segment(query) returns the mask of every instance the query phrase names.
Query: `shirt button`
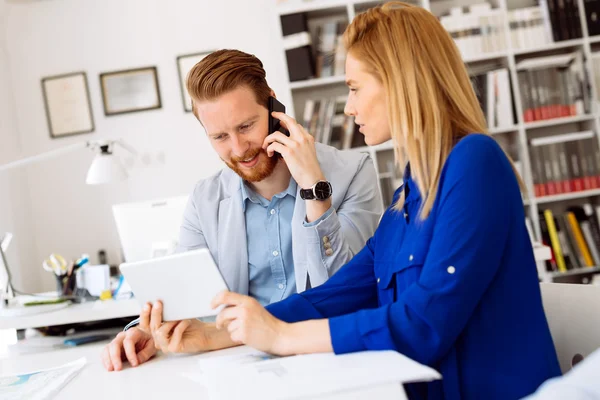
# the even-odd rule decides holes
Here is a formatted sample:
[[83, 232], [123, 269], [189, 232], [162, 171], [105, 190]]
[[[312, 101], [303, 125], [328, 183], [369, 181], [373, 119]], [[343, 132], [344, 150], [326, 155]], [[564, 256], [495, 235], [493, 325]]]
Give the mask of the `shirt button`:
[[322, 239], [324, 244], [329, 243], [330, 241], [329, 237], [328, 236], [324, 236]]
[[283, 290], [284, 286], [283, 284], [279, 284], [278, 287], [280, 290]]
[[271, 209], [270, 212], [271, 215], [273, 215], [277, 212], [273, 209]]
[[408, 213], [405, 212], [404, 215], [405, 220], [408, 216]]
[[272, 255], [276, 257], [279, 255], [279, 252], [276, 250], [272, 252]]
[[413, 257], [412, 253], [409, 257], [409, 261], [412, 261], [414, 257]]
[[456, 270], [454, 266], [450, 266], [447, 268], [447, 272], [450, 274], [454, 274]]
[[326, 250], [325, 253], [327, 256], [331, 256], [333, 254], [333, 250], [330, 248]]
[[377, 283], [380, 283], [380, 278], [377, 278]]

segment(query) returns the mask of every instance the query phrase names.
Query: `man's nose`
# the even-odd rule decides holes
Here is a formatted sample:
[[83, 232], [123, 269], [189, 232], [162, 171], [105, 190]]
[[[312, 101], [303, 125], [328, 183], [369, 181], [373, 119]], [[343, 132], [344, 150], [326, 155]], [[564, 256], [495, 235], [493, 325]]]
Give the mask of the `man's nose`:
[[242, 138], [236, 135], [232, 135], [231, 137], [232, 147], [232, 152], [234, 156], [239, 158], [240, 157], [244, 156], [248, 149], [248, 142]]

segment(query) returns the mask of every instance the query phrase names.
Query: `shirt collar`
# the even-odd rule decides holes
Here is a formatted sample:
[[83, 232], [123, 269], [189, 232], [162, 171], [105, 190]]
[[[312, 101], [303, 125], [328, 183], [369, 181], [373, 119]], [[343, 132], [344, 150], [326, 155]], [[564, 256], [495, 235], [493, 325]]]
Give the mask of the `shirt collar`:
[[[245, 180], [241, 180], [242, 207], [242, 209], [245, 213], [247, 200], [248, 200], [256, 204], [267, 206], [269, 202], [253, 190], [250, 186]], [[290, 178], [289, 184], [286, 190], [282, 192], [275, 195], [274, 198], [283, 198], [288, 195], [295, 199], [297, 191], [297, 184], [293, 178]]]
[[404, 173], [403, 178], [404, 187], [405, 191], [405, 203], [412, 202], [420, 197], [420, 195], [418, 187], [412, 178], [410, 165], [411, 164], [407, 163]]

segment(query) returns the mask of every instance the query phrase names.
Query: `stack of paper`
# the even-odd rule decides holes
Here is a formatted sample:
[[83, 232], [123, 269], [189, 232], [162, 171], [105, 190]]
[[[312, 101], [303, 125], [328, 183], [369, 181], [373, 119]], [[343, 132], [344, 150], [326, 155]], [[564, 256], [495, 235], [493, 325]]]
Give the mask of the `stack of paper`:
[[82, 369], [86, 362], [86, 358], [81, 358], [76, 361], [51, 369], [16, 375], [4, 376], [0, 376], [0, 398], [6, 400], [16, 400], [20, 399], [39, 400], [50, 399], [63, 387]]
[[331, 353], [304, 355], [289, 357], [275, 357], [246, 347], [237, 352], [220, 354], [216, 353], [199, 357], [198, 370], [185, 376], [206, 385], [212, 399], [219, 400], [249, 398], [274, 399], [291, 399], [308, 398], [390, 383], [405, 383], [441, 379], [441, 375], [431, 368], [422, 365], [396, 352], [391, 351], [363, 352], [337, 356]]

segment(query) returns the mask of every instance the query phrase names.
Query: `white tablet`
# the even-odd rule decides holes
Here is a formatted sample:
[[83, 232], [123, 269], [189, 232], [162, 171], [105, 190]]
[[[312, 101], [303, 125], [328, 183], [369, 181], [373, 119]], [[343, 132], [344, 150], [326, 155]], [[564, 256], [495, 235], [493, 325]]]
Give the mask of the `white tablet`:
[[160, 299], [163, 303], [163, 321], [173, 321], [217, 315], [221, 308], [213, 310], [210, 306], [211, 300], [220, 292], [228, 288], [208, 249], [204, 248], [187, 252], [152, 259], [120, 264], [120, 270], [126, 280], [131, 287], [135, 297], [142, 307], [148, 302], [153, 303]]

